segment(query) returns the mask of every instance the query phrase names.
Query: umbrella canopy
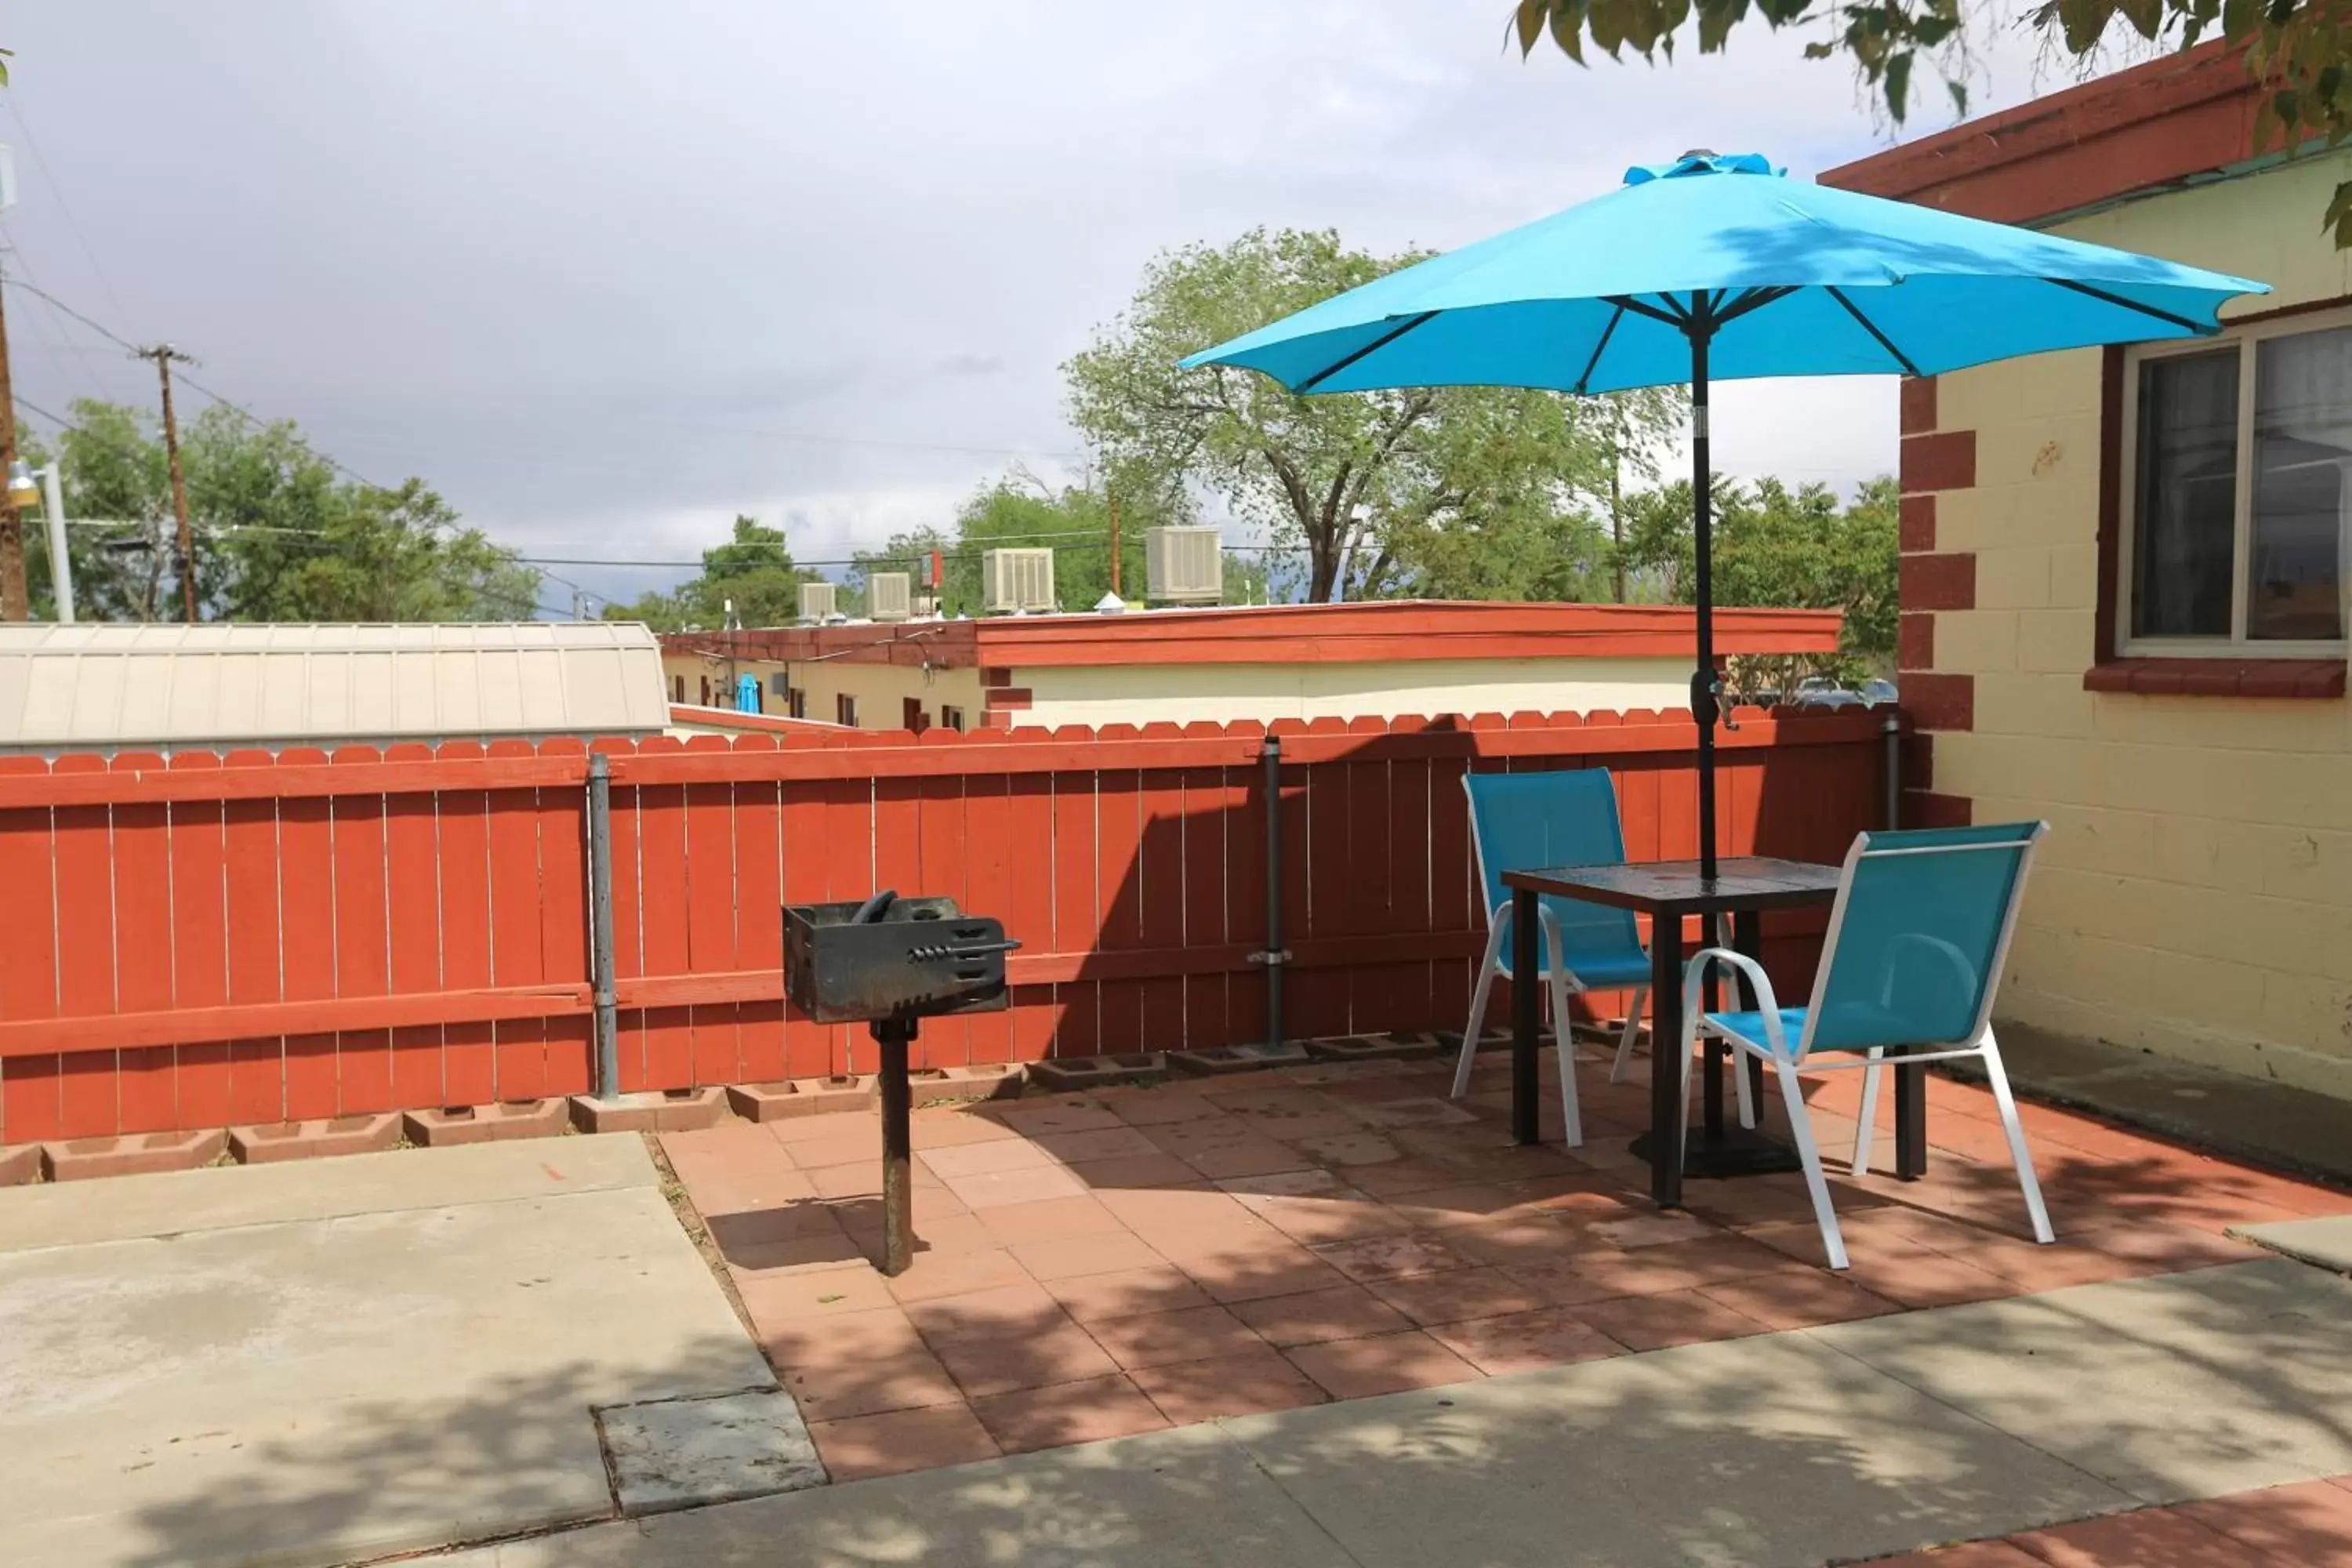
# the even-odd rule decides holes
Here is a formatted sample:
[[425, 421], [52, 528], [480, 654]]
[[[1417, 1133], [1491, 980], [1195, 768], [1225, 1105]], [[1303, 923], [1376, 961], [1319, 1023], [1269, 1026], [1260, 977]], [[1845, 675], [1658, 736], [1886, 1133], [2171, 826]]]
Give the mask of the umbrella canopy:
[[1507, 385], [1588, 394], [1692, 380], [1692, 325], [1705, 327], [1712, 379], [1844, 374], [1928, 375], [2017, 355], [2097, 344], [2211, 333], [2223, 301], [2268, 286], [2168, 261], [1790, 179], [1761, 156], [1691, 153], [1670, 164], [1634, 167], [1619, 189], [1552, 216], [1389, 275], [1182, 362], [1232, 364], [1264, 372], [1295, 391], [1336, 392], [1449, 384]]
[[1721, 712], [1711, 633], [1709, 386], [1712, 380], [1838, 374], [1928, 375], [2019, 355], [2116, 342], [2212, 334], [2228, 299], [2269, 290], [2263, 283], [1905, 204], [1790, 180], [1760, 155], [1691, 153], [1670, 163], [1632, 168], [1620, 189], [1558, 214], [1384, 277], [1181, 362], [1253, 368], [1303, 394], [1444, 385], [1502, 385], [1585, 394], [1686, 382], [1692, 388], [1697, 668], [1691, 707], [1698, 726], [1699, 838], [1703, 875], [1716, 872], [1714, 727]]

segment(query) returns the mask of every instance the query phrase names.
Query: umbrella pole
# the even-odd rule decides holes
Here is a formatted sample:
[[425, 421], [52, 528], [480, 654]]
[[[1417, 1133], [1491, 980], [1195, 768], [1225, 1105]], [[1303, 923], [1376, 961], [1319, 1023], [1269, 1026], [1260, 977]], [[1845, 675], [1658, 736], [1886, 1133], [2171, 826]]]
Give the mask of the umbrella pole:
[[1711, 531], [1712, 527], [1708, 351], [1713, 324], [1706, 315], [1705, 296], [1693, 301], [1700, 309], [1684, 326], [1691, 345], [1695, 538], [1695, 595], [1696, 664], [1691, 685], [1691, 707], [1697, 728], [1698, 835], [1702, 877], [1711, 882], [1717, 873], [1715, 750], [1718, 701], [1712, 633]]

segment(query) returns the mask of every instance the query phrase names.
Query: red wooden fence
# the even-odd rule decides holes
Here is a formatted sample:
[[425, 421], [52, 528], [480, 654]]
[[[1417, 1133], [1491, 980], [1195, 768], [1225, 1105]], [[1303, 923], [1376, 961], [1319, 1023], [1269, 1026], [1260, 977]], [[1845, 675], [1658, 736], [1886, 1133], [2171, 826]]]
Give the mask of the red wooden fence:
[[[584, 1093], [593, 1079], [584, 816], [587, 749], [574, 742], [341, 750], [0, 760], [0, 1142], [222, 1125]], [[782, 1003], [780, 903], [859, 897], [886, 885], [1002, 915], [1018, 940], [1009, 1011], [928, 1023], [920, 1045], [933, 1066], [1262, 1039], [1265, 1025], [1263, 727], [1204, 725], [805, 739], [755, 735], [595, 743], [610, 759], [621, 1086], [631, 1089], [816, 1076], [872, 1061], [863, 1031], [811, 1025]], [[1285, 749], [1283, 893], [1291, 1037], [1459, 1026], [1483, 938], [1459, 776], [1467, 770], [1603, 765], [1614, 770], [1633, 859], [1696, 853], [1694, 733], [1685, 716], [1640, 713], [1276, 723]], [[1724, 741], [1719, 828], [1725, 849], [1833, 860], [1875, 816], [1881, 756], [1874, 717], [1749, 715]], [[1769, 929], [1776, 967], [1809, 963], [1819, 921]]]

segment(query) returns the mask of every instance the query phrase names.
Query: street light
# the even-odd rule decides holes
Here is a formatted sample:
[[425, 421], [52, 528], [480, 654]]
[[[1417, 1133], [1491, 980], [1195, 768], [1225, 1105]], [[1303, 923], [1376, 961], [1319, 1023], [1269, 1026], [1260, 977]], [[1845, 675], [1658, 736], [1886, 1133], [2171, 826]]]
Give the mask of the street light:
[[7, 500], [13, 508], [41, 505], [47, 521], [57, 618], [59, 625], [73, 625], [76, 619], [61, 488], [60, 464], [54, 460], [37, 471], [21, 458], [13, 462], [6, 484]]

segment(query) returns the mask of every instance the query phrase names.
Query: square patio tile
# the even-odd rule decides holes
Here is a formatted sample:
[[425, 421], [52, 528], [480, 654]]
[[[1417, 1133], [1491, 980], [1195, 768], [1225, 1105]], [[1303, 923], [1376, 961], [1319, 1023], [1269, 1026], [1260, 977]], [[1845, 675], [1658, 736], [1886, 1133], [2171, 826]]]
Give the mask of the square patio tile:
[[1768, 1331], [1764, 1323], [1693, 1289], [1583, 1303], [1566, 1310], [1603, 1334], [1637, 1352], [1741, 1338]]
[[1328, 1135], [1303, 1136], [1290, 1140], [1296, 1149], [1319, 1163], [1338, 1167], [1349, 1167], [1394, 1162], [1402, 1158], [1402, 1151], [1384, 1135], [1359, 1127]]
[[1694, 1240], [1675, 1241], [1620, 1251], [1590, 1251], [1575, 1256], [1574, 1266], [1598, 1283], [1612, 1287], [1619, 1295], [1636, 1295], [1692, 1289], [1759, 1274], [1776, 1272], [1787, 1267], [1787, 1256], [1777, 1250], [1729, 1233], [1716, 1233]]
[[1348, 1188], [1310, 1196], [1247, 1198], [1242, 1200], [1253, 1214], [1295, 1240], [1310, 1245], [1403, 1234], [1412, 1228], [1402, 1215], [1376, 1200]]
[[[915, 1245], [917, 1258], [930, 1254], [944, 1256], [992, 1250], [1002, 1244], [970, 1214], [927, 1217], [919, 1213], [915, 1220]], [[844, 1229], [866, 1260], [878, 1268], [883, 1259], [885, 1230], [879, 1207], [845, 1217]]]
[[1150, 1153], [1072, 1163], [1066, 1168], [1092, 1192], [1159, 1188], [1197, 1185], [1204, 1180], [1195, 1169], [1176, 1157], [1155, 1150]]
[[1111, 1108], [1118, 1101], [1098, 1103], [1083, 1100], [1047, 1100], [1033, 1104], [1025, 1102], [992, 1110], [995, 1121], [1031, 1140], [1047, 1134], [1097, 1131], [1126, 1125]]
[[1132, 1232], [1122, 1231], [1021, 1243], [1011, 1249], [1015, 1258], [1039, 1280], [1048, 1280], [1150, 1268], [1163, 1262], [1162, 1257]]
[[2183, 1514], [2168, 1509], [2149, 1509], [2011, 1536], [2011, 1542], [2053, 1568], [2248, 1568], [2248, 1549], [2243, 1543], [2211, 1531]]
[[1050, 1155], [1035, 1142], [1015, 1136], [992, 1141], [971, 1142], [920, 1152], [917, 1160], [943, 1180], [1053, 1164]]
[[982, 1223], [1004, 1246], [1125, 1231], [1124, 1222], [1091, 1195], [1081, 1194], [1047, 1199], [1040, 1202], [994, 1205], [978, 1213]]
[[1171, 1263], [1160, 1262], [1145, 1267], [1044, 1281], [1044, 1287], [1071, 1317], [1083, 1323], [1168, 1311], [1210, 1304], [1210, 1299], [1191, 1278]]
[[1509, 1272], [1495, 1268], [1472, 1268], [1373, 1280], [1368, 1288], [1382, 1301], [1422, 1326], [1523, 1312], [1549, 1303], [1545, 1297]]
[[1148, 1155], [1164, 1152], [1139, 1130], [1122, 1124], [1091, 1130], [1040, 1134], [1034, 1145], [1057, 1163], [1073, 1165], [1100, 1160]]
[[1155, 1404], [1124, 1375], [1115, 1375], [979, 1400], [971, 1405], [974, 1414], [1005, 1453], [1018, 1453], [1122, 1436], [1165, 1427], [1171, 1424]]
[[814, 1445], [792, 1399], [772, 1390], [710, 1397], [662, 1400], [604, 1408], [599, 1414], [600, 1427], [622, 1511], [632, 1515], [717, 1503], [820, 1485], [826, 1479]]
[[1458, 1186], [1469, 1179], [1455, 1164], [1423, 1155], [1411, 1155], [1378, 1163], [1367, 1163], [1348, 1166], [1345, 1180], [1366, 1193], [1392, 1202], [1408, 1194]]
[[1420, 1233], [1370, 1237], [1318, 1245], [1311, 1250], [1343, 1273], [1360, 1281], [1464, 1269], [1472, 1266], [1472, 1260], [1431, 1235]]
[[836, 1482], [903, 1473], [996, 1458], [1001, 1451], [967, 1405], [954, 1405], [815, 1423], [808, 1428], [829, 1473]]
[[1226, 1113], [1197, 1090], [1170, 1088], [1110, 1101], [1108, 1108], [1121, 1123], [1137, 1127], [1158, 1127], [1190, 1121], [1208, 1121], [1223, 1117]]
[[1898, 1305], [1830, 1270], [1801, 1267], [1703, 1286], [1701, 1293], [1777, 1331], [1816, 1327], [1882, 1315], [1901, 1310]]
[[1245, 1138], [1210, 1144], [1178, 1153], [1178, 1157], [1210, 1180], [1255, 1175], [1311, 1168], [1312, 1162], [1291, 1147], [1272, 1139], [1254, 1134]]
[[1283, 1352], [1303, 1372], [1336, 1399], [1354, 1399], [1474, 1380], [1481, 1376], [1477, 1370], [1425, 1332], [1416, 1331], [1301, 1346]]
[[1472, 1319], [1433, 1327], [1428, 1331], [1431, 1336], [1486, 1374], [1496, 1375], [1623, 1354], [1625, 1347], [1574, 1316], [1565, 1308], [1550, 1307], [1499, 1317]]
[[759, 1325], [792, 1322], [819, 1316], [865, 1311], [896, 1305], [885, 1278], [861, 1261], [850, 1266], [814, 1271], [754, 1277], [741, 1273], [734, 1275], [739, 1295], [747, 1314]]
[[971, 1293], [1028, 1281], [1032, 1279], [1009, 1252], [1000, 1249], [956, 1254], [919, 1253], [907, 1270], [887, 1283], [893, 1299], [903, 1303]]
[[1264, 1344], [1242, 1321], [1223, 1306], [1208, 1305], [1148, 1315], [1099, 1321], [1088, 1325], [1089, 1331], [1123, 1370], [1228, 1356]]
[[1066, 1322], [1066, 1316], [1055, 1298], [1034, 1280], [1021, 1281], [959, 1295], [943, 1296], [908, 1303], [903, 1315], [928, 1343], [936, 1346], [958, 1340], [997, 1337], [1016, 1332], [1047, 1331]]
[[1210, 1359], [1136, 1369], [1130, 1378], [1171, 1422], [1181, 1425], [1223, 1417], [1262, 1414], [1323, 1403], [1328, 1397], [1323, 1389], [1276, 1350], [1263, 1346]]
[[914, 1350], [876, 1358], [817, 1356], [809, 1363], [780, 1373], [780, 1381], [797, 1402], [804, 1418], [813, 1423], [904, 1409], [957, 1404], [964, 1397], [941, 1363], [929, 1351]]
[[1346, 1277], [1310, 1250], [1275, 1233], [1275, 1241], [1195, 1251], [1155, 1239], [1152, 1245], [1194, 1280], [1214, 1300], [1227, 1304], [1327, 1288], [1346, 1282]]
[[895, 1306], [762, 1325], [757, 1335], [762, 1350], [773, 1365], [786, 1369], [854, 1360], [877, 1360], [925, 1350], [923, 1339], [904, 1311]]
[[987, 1338], [956, 1340], [938, 1345], [936, 1354], [966, 1395], [974, 1399], [1107, 1375], [1118, 1371], [1117, 1363], [1084, 1329], [1066, 1319], [1057, 1326]]
[[1236, 1303], [1231, 1308], [1234, 1316], [1274, 1346], [1286, 1347], [1404, 1331], [1413, 1326], [1410, 1319], [1361, 1286], [1351, 1283], [1323, 1289]]
[[974, 1211], [1003, 1205], [1035, 1203], [1052, 1199], [1085, 1195], [1086, 1185], [1067, 1169], [1053, 1163], [1040, 1166], [982, 1173], [943, 1179], [948, 1188]]
[[1570, 1261], [1592, 1245], [1580, 1231], [1546, 1212], [1514, 1209], [1475, 1222], [1446, 1227], [1442, 1237], [1446, 1245], [1473, 1261], [1480, 1264], [1539, 1266]]
[[2340, 1483], [2320, 1480], [2290, 1485], [2179, 1506], [2180, 1515], [2226, 1536], [2263, 1559], [2311, 1568], [2352, 1568], [2352, 1492]]

